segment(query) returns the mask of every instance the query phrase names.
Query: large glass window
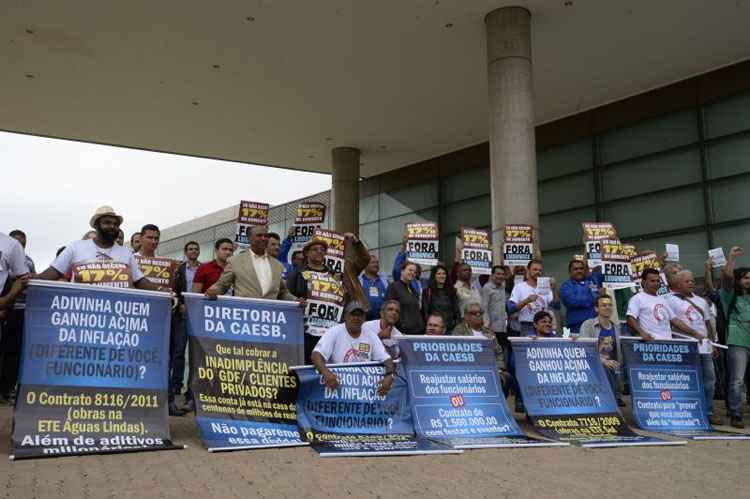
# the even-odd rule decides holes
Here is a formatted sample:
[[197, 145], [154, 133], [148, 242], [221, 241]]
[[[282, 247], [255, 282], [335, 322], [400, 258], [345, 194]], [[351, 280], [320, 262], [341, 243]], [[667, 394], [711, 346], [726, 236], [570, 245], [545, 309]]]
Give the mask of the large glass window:
[[595, 200], [594, 191], [593, 176], [591, 172], [583, 173], [551, 180], [538, 184], [538, 196], [539, 212], [543, 214], [586, 205], [593, 204]]
[[750, 175], [734, 179], [718, 182], [713, 184], [710, 189], [713, 208], [714, 222], [718, 223], [723, 222], [750, 217]]
[[490, 174], [488, 168], [479, 168], [445, 178], [441, 183], [442, 193], [442, 203], [446, 204], [490, 193]]
[[700, 182], [702, 178], [700, 151], [696, 148], [623, 163], [602, 170], [602, 190], [603, 200], [609, 200], [696, 182]]
[[422, 184], [390, 192], [380, 194], [380, 218], [384, 219], [435, 206], [438, 204], [438, 195], [437, 184], [433, 183]]
[[708, 178], [717, 178], [744, 173], [750, 172], [750, 134], [728, 138], [712, 144], [708, 145]]
[[[359, 204], [359, 222], [360, 224], [377, 221], [379, 218], [379, 196], [377, 194], [360, 199]], [[333, 214], [329, 214], [326, 218], [330, 218]]]
[[750, 130], [750, 94], [741, 94], [709, 105], [704, 108], [704, 120], [706, 132], [706, 138], [713, 138], [743, 131]]
[[685, 268], [693, 271], [698, 278], [703, 277], [703, 270], [708, 256], [707, 252], [709, 248], [705, 232], [701, 231], [690, 233], [680, 234], [669, 236], [665, 236], [649, 239], [633, 240], [625, 239], [626, 242], [635, 244], [638, 251], [654, 250], [658, 255], [665, 251], [665, 244], [669, 243], [679, 245], [680, 253], [680, 264]]
[[704, 224], [705, 220], [702, 190], [698, 187], [686, 189], [681, 189], [612, 203], [605, 206], [604, 211], [604, 220], [614, 224], [621, 238], [681, 229]]
[[540, 216], [540, 231], [541, 247], [542, 251], [550, 249], [569, 247], [582, 244], [581, 222], [596, 221], [595, 211], [593, 207], [586, 208], [549, 215]]
[[697, 115], [695, 110], [689, 110], [648, 120], [633, 126], [612, 130], [601, 136], [600, 142], [601, 162], [605, 164], [624, 160], [696, 142], [699, 140]]
[[455, 203], [445, 206], [441, 230], [445, 234], [455, 233], [460, 231], [461, 226], [476, 228], [487, 227], [491, 225], [491, 215], [490, 196], [483, 196], [481, 197]]
[[537, 158], [537, 174], [539, 180], [544, 180], [576, 172], [593, 169], [593, 148], [591, 139], [587, 139], [582, 141], [553, 148], [540, 152]]

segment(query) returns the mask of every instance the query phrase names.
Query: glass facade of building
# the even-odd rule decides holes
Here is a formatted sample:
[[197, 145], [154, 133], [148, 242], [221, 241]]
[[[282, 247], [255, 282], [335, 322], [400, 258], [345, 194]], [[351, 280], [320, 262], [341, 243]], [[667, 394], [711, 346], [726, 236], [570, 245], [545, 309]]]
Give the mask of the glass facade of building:
[[[629, 119], [625, 126], [601, 126], [599, 131], [572, 134], [574, 140], [541, 141], [538, 127], [538, 178], [541, 249], [547, 271], [559, 280], [567, 279], [567, 263], [573, 255], [582, 251], [580, 222], [588, 221], [613, 222], [623, 241], [636, 244], [639, 250], [663, 251], [665, 242], [680, 244], [681, 262], [700, 276], [710, 247], [740, 245], [750, 249], [750, 88], [738, 93], [665, 112], [656, 112], [645, 105], [642, 119]], [[390, 271], [406, 222], [435, 221], [441, 228], [441, 260], [451, 263], [460, 226], [490, 229], [491, 221], [489, 162], [486, 147], [476, 145], [470, 155], [450, 155], [362, 181], [359, 211], [360, 236], [371, 251], [380, 257], [382, 271]], [[201, 244], [202, 261], [213, 255], [213, 242], [220, 237], [234, 237], [234, 219], [222, 224], [161, 243], [160, 254], [181, 259], [184, 242], [195, 240]], [[299, 200], [271, 209], [270, 229], [283, 236], [293, 219]], [[305, 199], [330, 203], [329, 191]], [[557, 127], [564, 129], [568, 123], [563, 119]]]
[[[605, 221], [613, 223], [624, 241], [636, 244], [639, 250], [651, 249], [662, 252], [666, 243], [680, 244], [681, 263], [701, 274], [710, 247], [740, 245], [750, 247], [750, 92], [701, 106], [648, 119], [627, 127], [617, 128], [570, 143], [538, 151], [538, 179], [541, 247], [547, 270], [558, 279], [567, 278], [567, 264], [573, 254], [582, 252], [580, 223], [586, 221]], [[489, 165], [466, 165], [465, 171], [449, 176], [436, 176], [432, 181], [362, 198], [360, 202], [360, 234], [370, 248], [376, 251], [385, 265], [390, 265], [401, 241], [404, 222], [435, 221], [441, 225], [441, 258], [448, 263], [453, 259], [455, 240], [461, 225], [489, 229], [491, 224]]]

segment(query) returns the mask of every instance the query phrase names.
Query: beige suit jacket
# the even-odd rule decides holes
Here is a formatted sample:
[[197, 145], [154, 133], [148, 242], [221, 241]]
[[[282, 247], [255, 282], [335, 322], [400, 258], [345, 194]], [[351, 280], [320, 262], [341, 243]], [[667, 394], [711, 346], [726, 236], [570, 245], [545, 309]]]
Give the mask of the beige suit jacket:
[[281, 264], [276, 258], [268, 257], [271, 266], [272, 284], [268, 292], [263, 294], [252, 260], [250, 250], [231, 257], [228, 261], [220, 278], [212, 287], [220, 294], [224, 294], [229, 288], [233, 287], [235, 296], [253, 298], [294, 301], [296, 298], [288, 290], [282, 279], [283, 268]]

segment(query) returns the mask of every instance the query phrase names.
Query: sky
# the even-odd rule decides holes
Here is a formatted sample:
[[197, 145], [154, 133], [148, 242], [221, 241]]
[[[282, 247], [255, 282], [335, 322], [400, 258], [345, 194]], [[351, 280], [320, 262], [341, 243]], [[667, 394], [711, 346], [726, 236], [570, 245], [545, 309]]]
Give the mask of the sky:
[[0, 232], [7, 234], [14, 229], [21, 229], [28, 235], [27, 253], [35, 262], [39, 273], [51, 263], [58, 248], [82, 237], [89, 228], [88, 223], [96, 208], [103, 205], [110, 205], [125, 218], [122, 227], [127, 237], [146, 223], [154, 223], [162, 229], [227, 207], [246, 199], [277, 205], [332, 188], [330, 175], [304, 172], [240, 163], [206, 159], [10, 133], [0, 132]]

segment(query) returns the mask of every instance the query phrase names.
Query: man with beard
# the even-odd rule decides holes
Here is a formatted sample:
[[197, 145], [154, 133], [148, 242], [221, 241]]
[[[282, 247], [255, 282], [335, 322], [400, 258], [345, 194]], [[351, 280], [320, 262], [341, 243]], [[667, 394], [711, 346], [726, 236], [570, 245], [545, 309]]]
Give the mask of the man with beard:
[[[45, 280], [58, 280], [67, 272], [72, 270], [72, 281], [104, 286], [127, 287], [133, 286], [140, 289], [156, 291], [171, 292], [170, 287], [158, 286], [145, 279], [131, 251], [115, 243], [123, 218], [108, 206], [99, 207], [90, 220], [90, 226], [95, 229], [96, 235], [93, 239], [72, 241], [52, 263], [50, 267], [35, 278]], [[115, 272], [91, 272], [86, 270], [98, 266], [105, 266]]]

